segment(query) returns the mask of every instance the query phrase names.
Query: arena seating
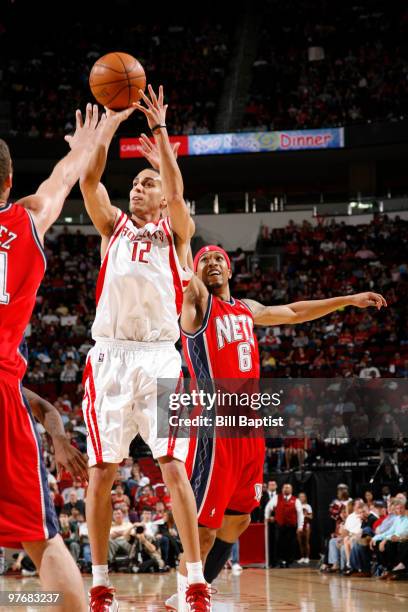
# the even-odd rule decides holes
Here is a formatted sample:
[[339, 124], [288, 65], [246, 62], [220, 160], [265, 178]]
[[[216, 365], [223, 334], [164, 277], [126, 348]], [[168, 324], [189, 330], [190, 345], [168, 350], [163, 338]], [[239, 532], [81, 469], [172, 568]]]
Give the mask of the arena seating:
[[369, 3], [345, 3], [338, 0], [310, 0], [300, 3], [294, 0], [282, 4], [276, 0], [269, 0], [263, 19], [258, 51], [252, 72], [252, 83], [248, 93], [248, 100], [242, 129], [251, 130], [320, 128], [377, 121], [395, 121], [406, 114], [408, 91], [407, 79], [408, 61], [406, 42], [408, 15], [406, 5], [379, 0]]

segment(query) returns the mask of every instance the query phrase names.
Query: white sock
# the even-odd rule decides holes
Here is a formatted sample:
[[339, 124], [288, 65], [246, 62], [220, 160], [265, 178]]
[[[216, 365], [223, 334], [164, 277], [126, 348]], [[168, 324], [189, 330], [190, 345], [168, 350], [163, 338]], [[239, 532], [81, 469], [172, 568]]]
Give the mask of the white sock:
[[187, 576], [183, 576], [180, 572], [177, 572], [177, 581], [178, 603], [178, 612], [184, 612], [188, 610], [188, 607], [186, 601], [186, 592], [188, 587], [188, 583]]
[[203, 572], [203, 566], [201, 561], [198, 562], [190, 563], [187, 562], [186, 565], [188, 577], [188, 584], [205, 583]]
[[104, 565], [92, 565], [92, 573], [93, 587], [100, 586], [110, 586], [109, 576], [108, 571], [108, 564]]

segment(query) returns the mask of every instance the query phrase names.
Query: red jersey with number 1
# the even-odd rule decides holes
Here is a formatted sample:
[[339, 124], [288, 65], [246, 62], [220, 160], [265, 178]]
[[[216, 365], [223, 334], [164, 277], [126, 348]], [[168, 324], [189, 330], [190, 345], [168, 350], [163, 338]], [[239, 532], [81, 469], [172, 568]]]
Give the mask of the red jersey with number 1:
[[8, 204], [0, 209], [0, 377], [9, 375], [22, 380], [26, 369], [26, 360], [18, 350], [33, 310], [38, 289], [44, 275], [46, 264], [44, 252], [36, 231], [33, 219], [29, 211], [22, 206], [14, 204]]
[[210, 379], [259, 378], [260, 372], [259, 353], [257, 339], [253, 331], [254, 323], [253, 315], [250, 309], [243, 301], [233, 298], [228, 302], [210, 294], [207, 309], [202, 326], [195, 334], [182, 333], [183, 348], [189, 370], [192, 378], [201, 379]]

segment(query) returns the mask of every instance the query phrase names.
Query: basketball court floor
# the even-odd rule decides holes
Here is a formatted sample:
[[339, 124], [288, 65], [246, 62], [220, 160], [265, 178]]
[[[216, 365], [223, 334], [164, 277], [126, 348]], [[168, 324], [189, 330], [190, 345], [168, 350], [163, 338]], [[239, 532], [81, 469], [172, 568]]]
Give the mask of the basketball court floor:
[[[408, 582], [390, 582], [372, 578], [348, 578], [330, 575], [323, 575], [310, 568], [265, 570], [264, 569], [246, 569], [238, 576], [232, 575], [231, 571], [224, 570], [216, 583], [217, 592], [214, 596], [213, 612], [341, 612], [384, 612], [408, 609]], [[144, 575], [112, 574], [111, 579], [116, 588], [121, 612], [133, 611], [142, 612], [164, 612], [163, 600], [175, 591], [176, 581], [175, 572], [167, 574]], [[37, 578], [0, 577], [0, 591], [30, 591], [39, 590], [39, 583]], [[45, 612], [53, 607], [3, 607], [0, 611], [23, 610], [30, 612]], [[85, 586], [89, 589], [91, 582], [90, 577], [84, 576]]]

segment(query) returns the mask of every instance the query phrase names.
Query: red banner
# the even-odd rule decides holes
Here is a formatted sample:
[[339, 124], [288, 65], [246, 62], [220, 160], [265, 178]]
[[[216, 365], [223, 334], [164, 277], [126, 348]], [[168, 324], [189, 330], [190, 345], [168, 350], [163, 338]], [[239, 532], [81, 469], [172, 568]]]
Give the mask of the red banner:
[[[143, 156], [139, 149], [139, 138], [120, 138], [120, 158], [139, 158]], [[180, 146], [178, 152], [178, 156], [185, 156], [189, 155], [188, 142], [188, 136], [170, 136], [170, 143], [180, 142]], [[151, 139], [153, 143], [153, 138], [151, 138]]]

